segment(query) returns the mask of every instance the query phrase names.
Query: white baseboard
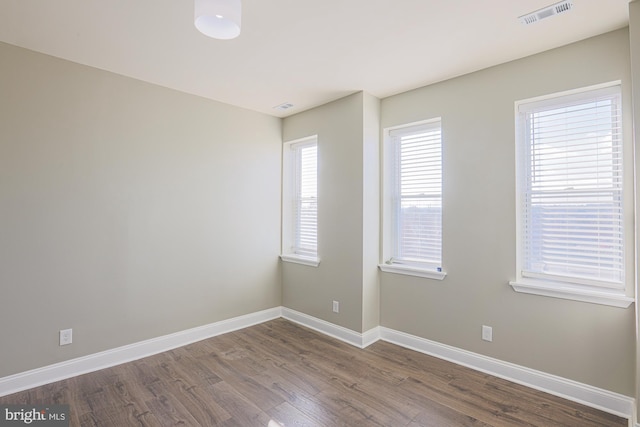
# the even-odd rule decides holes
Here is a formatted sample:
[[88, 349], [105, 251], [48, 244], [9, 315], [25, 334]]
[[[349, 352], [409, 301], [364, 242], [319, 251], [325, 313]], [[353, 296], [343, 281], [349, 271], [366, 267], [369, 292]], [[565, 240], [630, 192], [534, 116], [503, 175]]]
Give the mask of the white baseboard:
[[286, 319], [340, 340], [359, 348], [364, 348], [380, 339], [379, 330], [379, 326], [363, 333], [359, 333], [347, 328], [337, 325], [331, 323], [297, 311], [283, 307], [282, 310], [282, 317]]
[[630, 419], [630, 426], [640, 427], [635, 418], [635, 399], [585, 384], [478, 354], [384, 327], [376, 327], [362, 334], [300, 312], [282, 307], [270, 309], [229, 319], [90, 355], [5, 377], [0, 379], [0, 396], [6, 395], [53, 382], [135, 360], [205, 339], [282, 317], [360, 348], [364, 348], [381, 339], [394, 344], [446, 360], [520, 384]]
[[380, 326], [380, 339], [407, 348], [430, 355], [532, 388], [611, 413], [632, 420], [634, 413], [635, 399], [630, 397], [553, 375], [457, 348]]
[[282, 307], [278, 307], [229, 319], [124, 346], [28, 371], [5, 377], [0, 379], [0, 396], [6, 395], [83, 374], [110, 367], [156, 354], [195, 342], [271, 320], [282, 317]]
[[353, 331], [287, 308], [282, 308], [282, 317], [343, 341], [360, 348], [364, 348], [380, 339], [410, 349], [439, 358], [526, 386], [617, 415], [630, 420], [630, 426], [634, 426], [635, 400], [630, 397], [546, 373], [478, 354], [384, 327], [374, 328], [362, 334]]

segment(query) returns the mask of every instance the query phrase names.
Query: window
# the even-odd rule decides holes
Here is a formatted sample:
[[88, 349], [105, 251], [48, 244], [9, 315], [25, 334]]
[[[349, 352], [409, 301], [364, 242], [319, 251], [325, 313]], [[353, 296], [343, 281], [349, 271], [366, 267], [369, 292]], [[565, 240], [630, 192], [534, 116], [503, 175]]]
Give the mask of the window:
[[445, 275], [442, 270], [442, 156], [441, 123], [440, 118], [385, 130], [384, 177], [384, 207], [383, 262], [380, 266], [382, 271], [439, 279], [443, 279]]
[[283, 160], [284, 167], [283, 174], [283, 248], [281, 258], [286, 261], [315, 266], [319, 264], [317, 249], [317, 216], [318, 210], [317, 187], [317, 136], [284, 143]]
[[[619, 84], [601, 87], [517, 103], [518, 278], [512, 285], [519, 291], [617, 305], [627, 305], [631, 302], [625, 296], [623, 176], [622, 172], [623, 160], [621, 115], [621, 97]], [[597, 297], [607, 295], [603, 300]]]

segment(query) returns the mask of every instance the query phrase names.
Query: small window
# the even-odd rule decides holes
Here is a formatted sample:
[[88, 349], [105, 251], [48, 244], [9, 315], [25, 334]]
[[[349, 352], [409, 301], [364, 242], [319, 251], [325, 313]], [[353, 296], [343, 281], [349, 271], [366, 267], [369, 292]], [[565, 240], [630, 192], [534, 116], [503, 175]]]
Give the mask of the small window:
[[443, 279], [442, 264], [442, 143], [440, 118], [430, 121], [393, 128], [385, 130], [384, 177], [384, 209], [383, 262], [380, 266], [382, 271], [432, 278]]
[[533, 293], [536, 287], [543, 290], [543, 294], [556, 291], [562, 294], [550, 295], [590, 301], [588, 295], [605, 294], [627, 301], [625, 294], [625, 235], [623, 189], [623, 152], [621, 94], [619, 84], [517, 103], [517, 118], [518, 278], [512, 285], [518, 290]]
[[285, 143], [283, 154], [283, 222], [282, 226], [283, 234], [283, 248], [281, 258], [285, 261], [295, 262], [308, 265], [317, 266], [319, 262], [318, 258], [317, 243], [318, 230], [317, 225], [318, 204], [317, 193], [317, 136]]

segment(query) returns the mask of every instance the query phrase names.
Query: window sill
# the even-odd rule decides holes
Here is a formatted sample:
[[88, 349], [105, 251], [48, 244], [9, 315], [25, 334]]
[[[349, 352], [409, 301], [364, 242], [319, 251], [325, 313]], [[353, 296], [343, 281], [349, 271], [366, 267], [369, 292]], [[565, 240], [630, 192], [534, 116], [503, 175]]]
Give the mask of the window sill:
[[282, 261], [286, 262], [299, 264], [314, 267], [318, 267], [320, 263], [320, 259], [316, 257], [310, 257], [293, 254], [281, 254], [280, 257]]
[[520, 280], [508, 282], [516, 292], [559, 298], [591, 303], [611, 306], [623, 308], [627, 308], [634, 302], [634, 298], [628, 297], [621, 291], [612, 290], [608, 291], [593, 290], [561, 283], [538, 280]]
[[379, 264], [378, 266], [381, 271], [389, 273], [400, 274], [431, 279], [442, 280], [446, 277], [446, 273], [439, 271], [411, 266], [396, 264]]

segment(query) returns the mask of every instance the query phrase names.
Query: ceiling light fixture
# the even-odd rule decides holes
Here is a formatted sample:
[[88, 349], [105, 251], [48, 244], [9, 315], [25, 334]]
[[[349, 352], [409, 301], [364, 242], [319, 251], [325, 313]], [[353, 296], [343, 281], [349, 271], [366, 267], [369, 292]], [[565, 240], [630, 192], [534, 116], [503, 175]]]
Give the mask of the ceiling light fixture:
[[521, 23], [526, 25], [535, 23], [543, 19], [562, 13], [569, 11], [572, 7], [572, 1], [568, 0], [559, 2], [544, 8], [519, 17]]
[[206, 36], [218, 39], [226, 40], [235, 38], [240, 34], [241, 24], [241, 0], [195, 0], [195, 5], [194, 22], [197, 29]]

